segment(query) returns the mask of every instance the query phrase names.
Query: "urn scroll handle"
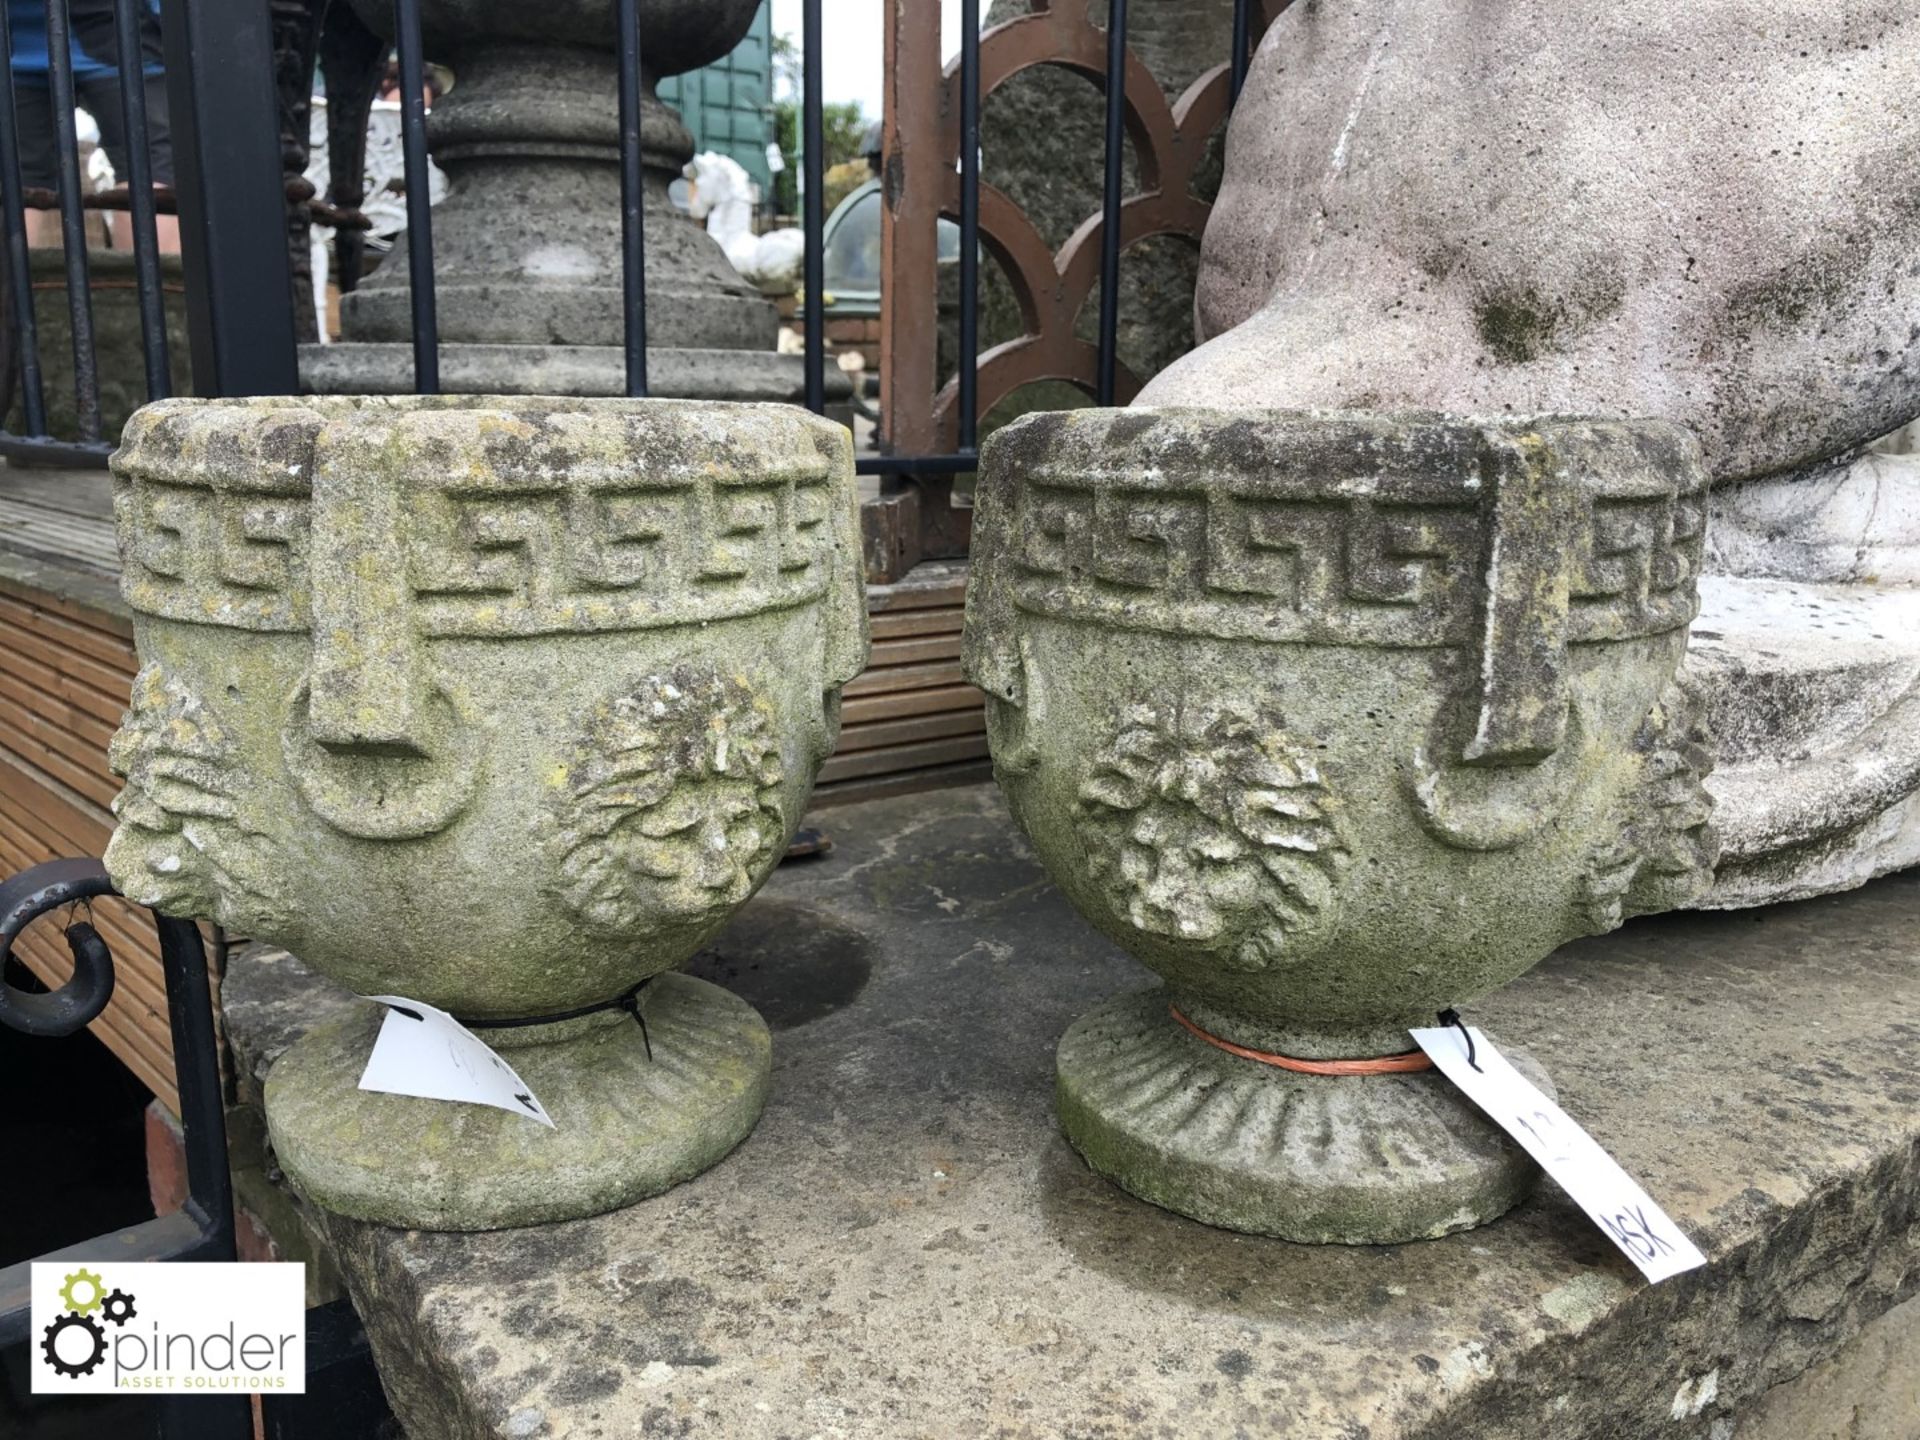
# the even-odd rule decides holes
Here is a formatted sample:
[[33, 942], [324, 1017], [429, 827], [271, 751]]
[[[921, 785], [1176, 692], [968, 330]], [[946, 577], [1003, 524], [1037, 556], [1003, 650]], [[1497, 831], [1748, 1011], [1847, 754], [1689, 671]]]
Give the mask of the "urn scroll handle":
[[1478, 692], [1474, 731], [1460, 758], [1477, 766], [1531, 766], [1549, 759], [1566, 743], [1570, 703], [1566, 672], [1572, 561], [1579, 519], [1579, 497], [1546, 440], [1537, 434], [1508, 434], [1490, 428], [1483, 431], [1479, 483], [1483, 487], [1486, 545], [1480, 576], [1481, 623], [1476, 637]]
[[483, 724], [456, 684], [434, 672], [416, 627], [405, 510], [411, 490], [393, 470], [397, 462], [380, 429], [349, 422], [324, 425], [315, 436], [309, 550], [312, 620], [307, 676], [291, 695], [282, 740], [286, 764], [316, 815], [340, 832], [370, 839], [414, 839], [443, 830], [464, 809], [474, 791], [486, 744]]
[[417, 707], [421, 686], [419, 647], [412, 620], [403, 510], [407, 489], [395, 483], [376, 436], [348, 425], [324, 427], [315, 440], [310, 551], [313, 620], [308, 727], [314, 740], [328, 749], [366, 749], [422, 755], [427, 752]]

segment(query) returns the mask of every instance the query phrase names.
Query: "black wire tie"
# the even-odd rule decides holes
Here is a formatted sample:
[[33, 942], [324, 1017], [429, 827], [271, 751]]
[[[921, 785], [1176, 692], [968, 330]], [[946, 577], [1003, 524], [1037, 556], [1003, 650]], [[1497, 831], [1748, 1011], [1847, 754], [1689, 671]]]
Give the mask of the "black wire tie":
[[649, 977], [627, 991], [610, 1000], [559, 1013], [527, 1017], [500, 1019], [470, 1019], [454, 1017], [469, 1030], [517, 1028], [558, 1023], [613, 1009], [619, 1009], [632, 1016], [639, 1026], [648, 1060], [653, 1061], [649, 1032], [640, 1004], [640, 995], [654, 977]]
[[1438, 1021], [1442, 1026], [1458, 1028], [1466, 1042], [1468, 1065], [1477, 1073], [1485, 1073], [1481, 1066], [1477, 1063], [1475, 1045], [1472, 1034], [1455, 1007], [1449, 1007], [1438, 1013]]

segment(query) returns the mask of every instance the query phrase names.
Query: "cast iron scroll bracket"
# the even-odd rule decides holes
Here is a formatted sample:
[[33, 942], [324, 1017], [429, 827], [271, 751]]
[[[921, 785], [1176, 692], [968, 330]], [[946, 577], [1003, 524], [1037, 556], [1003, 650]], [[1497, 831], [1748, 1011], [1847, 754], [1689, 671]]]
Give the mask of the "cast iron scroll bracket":
[[[189, 1195], [183, 1210], [37, 1258], [58, 1261], [232, 1261], [235, 1248], [223, 1102], [206, 953], [196, 924], [156, 913], [186, 1154]], [[114, 992], [113, 961], [103, 940], [85, 923], [68, 926], [76, 960], [73, 977], [49, 994], [30, 994], [0, 980], [0, 1025], [43, 1038], [76, 1034], [104, 1011]], [[0, 883], [0, 964], [16, 938], [36, 919], [118, 893], [97, 859], [64, 859], [42, 863]], [[178, 1419], [165, 1406], [161, 1434], [233, 1440], [252, 1435], [250, 1400], [244, 1396], [216, 1399], [202, 1396], [179, 1402], [185, 1412]], [[0, 1269], [0, 1352], [23, 1346], [30, 1341], [30, 1260]]]

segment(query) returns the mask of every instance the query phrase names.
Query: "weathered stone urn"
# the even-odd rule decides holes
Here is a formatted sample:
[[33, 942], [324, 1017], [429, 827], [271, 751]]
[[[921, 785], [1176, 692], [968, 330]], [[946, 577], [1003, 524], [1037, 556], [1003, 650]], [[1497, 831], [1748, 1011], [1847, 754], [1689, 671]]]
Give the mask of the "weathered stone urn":
[[364, 1092], [357, 1088], [384, 1006], [315, 1029], [274, 1065], [265, 1093], [279, 1164], [308, 1198], [344, 1215], [415, 1228], [482, 1229], [593, 1214], [663, 1190], [715, 1163], [751, 1130], [766, 1096], [771, 1043], [760, 1016], [726, 991], [675, 971], [763, 880], [781, 856], [837, 732], [839, 687], [863, 666], [866, 646], [850, 444], [845, 430], [788, 407], [625, 400], [340, 399], [161, 402], [136, 414], [113, 461], [125, 586], [143, 667], [111, 755], [126, 781], [106, 865], [129, 898], [285, 947], [357, 993], [406, 995], [475, 1022], [532, 1021], [483, 1031], [542, 1102], [556, 1127], [481, 1106]]
[[1120, 997], [1072, 1025], [1058, 1048], [1058, 1106], [1065, 1133], [1094, 1168], [1150, 1201], [1213, 1224], [1307, 1241], [1388, 1242], [1442, 1234], [1499, 1216], [1531, 1187], [1532, 1163], [1434, 1070], [1305, 1074], [1332, 1061], [1419, 1065], [1406, 1032], [1513, 979], [1565, 941], [1686, 900], [1709, 882], [1713, 855], [1698, 708], [1677, 672], [1695, 607], [1706, 483], [1692, 436], [1667, 423], [1456, 419], [1438, 415], [1134, 410], [1031, 415], [994, 436], [983, 459], [965, 637], [966, 671], [987, 693], [996, 776], [1050, 874], [1091, 922], [1164, 978], [1164, 987]]

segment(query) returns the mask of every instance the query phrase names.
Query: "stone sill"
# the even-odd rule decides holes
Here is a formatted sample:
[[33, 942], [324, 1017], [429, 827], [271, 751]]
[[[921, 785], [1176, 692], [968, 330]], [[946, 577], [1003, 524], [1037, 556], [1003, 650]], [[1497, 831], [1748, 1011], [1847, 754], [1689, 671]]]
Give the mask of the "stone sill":
[[[1710, 1266], [1651, 1289], [1555, 1189], [1485, 1229], [1400, 1248], [1312, 1248], [1211, 1230], [1135, 1201], [1085, 1170], [1052, 1123], [1052, 1049], [1066, 1023], [1103, 997], [1152, 978], [1088, 928], [1042, 876], [991, 787], [973, 787], [829, 810], [830, 856], [784, 866], [696, 970], [755, 1002], [775, 1029], [774, 1096], [756, 1133], [718, 1168], [665, 1196], [599, 1219], [488, 1235], [411, 1234], [323, 1218], [319, 1224], [367, 1321], [393, 1402], [414, 1440], [459, 1436], [1287, 1435], [1292, 1440], [1802, 1440], [1762, 1416], [1768, 1391], [1828, 1363], [1874, 1319], [1920, 1288], [1920, 924], [1920, 874], [1896, 875], [1846, 895], [1736, 914], [1667, 914], [1567, 948], [1508, 989], [1470, 1008], [1470, 1018], [1547, 1065], [1564, 1102], [1708, 1252]], [[273, 951], [234, 961], [224, 1003], [242, 1074], [254, 1082], [304, 1024], [347, 999]], [[1888, 1438], [1920, 1434], [1909, 1382], [1899, 1404]], [[1841, 1427], [1858, 1394], [1818, 1401]], [[1903, 1373], [1920, 1371], [1909, 1305]]]

